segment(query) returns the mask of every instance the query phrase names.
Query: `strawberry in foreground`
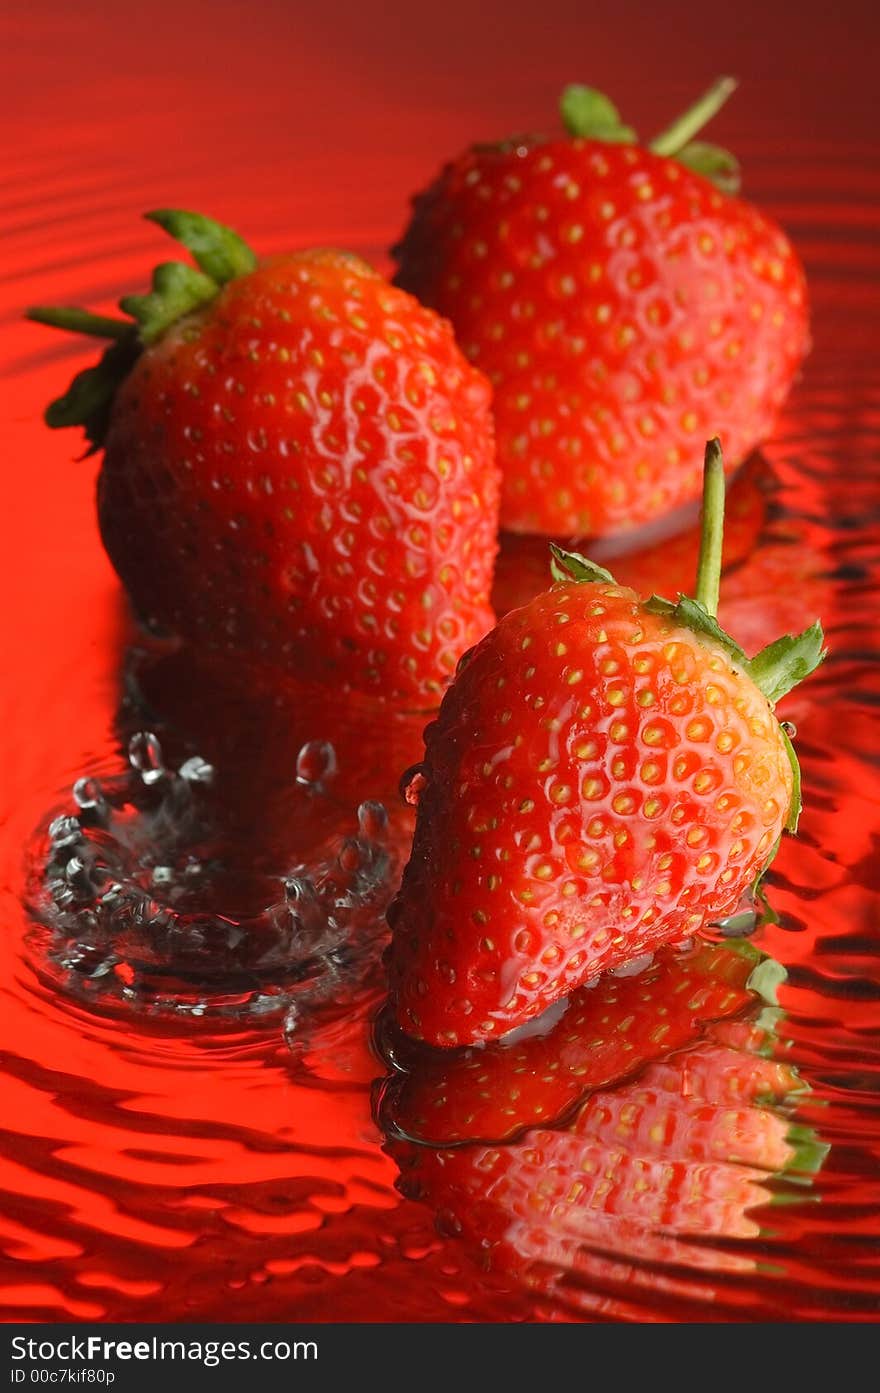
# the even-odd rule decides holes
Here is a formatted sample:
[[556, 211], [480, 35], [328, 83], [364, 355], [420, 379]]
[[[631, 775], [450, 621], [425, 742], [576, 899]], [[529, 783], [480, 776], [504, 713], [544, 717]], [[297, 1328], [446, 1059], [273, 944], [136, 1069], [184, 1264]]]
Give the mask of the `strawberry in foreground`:
[[720, 445], [712, 440], [706, 450], [702, 538], [695, 598], [643, 600], [581, 557], [554, 548], [557, 585], [509, 615], [464, 659], [435, 721], [425, 730], [426, 757], [409, 781], [408, 796], [419, 805], [412, 854], [391, 910], [390, 988], [401, 1029], [430, 1044], [451, 1047], [502, 1037], [600, 973], [692, 935], [732, 911], [772, 858], [783, 829], [795, 830], [800, 808], [800, 777], [791, 741], [774, 715], [774, 704], [818, 665], [823, 655], [821, 625], [776, 640], [750, 660], [716, 622], [725, 484]]
[[[434, 1115], [435, 1148], [417, 1145], [392, 1130], [385, 1147], [401, 1169], [399, 1190], [431, 1207], [442, 1232], [461, 1237], [488, 1268], [511, 1277], [577, 1312], [639, 1317], [639, 1290], [652, 1292], [652, 1319], [663, 1319], [655, 1297], [706, 1302], [722, 1295], [711, 1286], [711, 1273], [754, 1272], [760, 1258], [746, 1244], [761, 1234], [759, 1206], [804, 1195], [828, 1150], [812, 1131], [795, 1120], [795, 1105], [809, 1090], [795, 1069], [777, 1057], [774, 1029], [779, 1012], [772, 1007], [742, 1017], [743, 984], [738, 1018], [704, 1026], [705, 1034], [688, 1048], [670, 1050], [629, 1081], [593, 1092], [564, 1124], [541, 1123], [512, 1144], [442, 1145], [443, 1113]], [[540, 1082], [536, 1072], [522, 1065], [516, 1051], [492, 1044], [484, 1052], [494, 1062], [493, 1084], [499, 1104], [506, 1099], [506, 1126], [532, 1120], [529, 1099]], [[630, 1002], [612, 1003], [596, 998], [592, 1033], [600, 1044], [631, 1032]], [[556, 1032], [557, 1069], [593, 1078], [593, 1044], [585, 1027], [577, 1044]], [[745, 961], [754, 964], [749, 985], [764, 990], [785, 976], [779, 965], [747, 948]], [[669, 1000], [674, 1019], [691, 989], [685, 980]], [[744, 946], [718, 945], [716, 966]], [[540, 1068], [553, 1072], [550, 1048]], [[656, 1027], [663, 1015], [650, 1013]]]
[[531, 1127], [555, 1125], [566, 1119], [589, 1092], [631, 1077], [651, 1062], [697, 1040], [709, 1022], [740, 1016], [754, 1001], [754, 992], [772, 995], [775, 965], [747, 941], [701, 943], [685, 953], [662, 948], [651, 965], [633, 976], [604, 975], [597, 983], [573, 992], [560, 1017], [521, 1039], [456, 1051], [432, 1051], [397, 1036], [385, 1020], [377, 1042], [396, 1071], [383, 1083], [376, 1108], [383, 1132], [428, 1145], [443, 1146], [478, 1141], [509, 1142]]
[[303, 251], [259, 261], [237, 234], [198, 214], [161, 210], [147, 215], [189, 250], [200, 269], [177, 261], [158, 266], [150, 294], [123, 298], [124, 321], [70, 309], [34, 309], [31, 319], [111, 341], [98, 366], [81, 373], [46, 413], [50, 427], [83, 426], [92, 451], [105, 449], [97, 489], [103, 542], [143, 622], [223, 653], [247, 652], [302, 675], [385, 695], [423, 707], [435, 706], [460, 654], [492, 625], [489, 594], [496, 543], [498, 490], [487, 382], [463, 359], [448, 325], [351, 254], [332, 250]]
[[738, 185], [737, 164], [728, 153], [693, 138], [736, 85], [724, 78], [667, 129], [643, 147], [606, 97], [586, 87], [567, 87], [560, 106], [567, 134], [561, 138], [526, 137], [475, 146], [446, 166], [435, 183], [415, 200], [413, 217], [399, 245], [397, 282], [450, 319], [466, 354], [493, 382], [498, 458], [503, 472], [501, 526], [516, 531], [599, 536], [639, 527], [700, 494], [694, 444], [721, 435], [732, 468], [767, 436], [809, 345], [805, 279], [800, 261], [780, 228], [750, 204], [732, 196]]

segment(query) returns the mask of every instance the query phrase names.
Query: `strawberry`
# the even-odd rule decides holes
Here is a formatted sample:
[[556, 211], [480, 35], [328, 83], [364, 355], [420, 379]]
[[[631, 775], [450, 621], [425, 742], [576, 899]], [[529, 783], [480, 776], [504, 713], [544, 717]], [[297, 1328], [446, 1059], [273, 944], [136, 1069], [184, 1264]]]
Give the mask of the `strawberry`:
[[434, 722], [425, 731], [425, 760], [408, 782], [408, 795], [418, 806], [412, 853], [388, 917], [394, 932], [390, 956], [391, 993], [402, 1030], [433, 1045], [454, 1046], [501, 1037], [596, 975], [689, 936], [729, 913], [770, 862], [783, 829], [796, 830], [801, 783], [791, 742], [774, 714], [773, 704], [822, 661], [821, 625], [770, 644], [750, 660], [716, 622], [725, 484], [720, 446], [713, 440], [706, 449], [703, 521], [696, 598], [643, 600], [582, 557], [554, 548], [557, 585], [502, 619], [463, 662]]
[[200, 269], [172, 262], [155, 270], [151, 294], [121, 300], [128, 322], [73, 310], [32, 309], [31, 319], [113, 340], [97, 367], [85, 371], [46, 413], [50, 426], [84, 425], [91, 449], [105, 448], [98, 484], [98, 512], [103, 541], [142, 621], [222, 653], [250, 652], [274, 666], [425, 707], [435, 705], [459, 655], [492, 624], [489, 593], [495, 548], [498, 486], [486, 381], [461, 356], [448, 325], [349, 253], [327, 250], [304, 251], [259, 262], [236, 234], [196, 214], [164, 210], [146, 215], [189, 248]]
[[[750, 1239], [761, 1231], [752, 1209], [770, 1201], [774, 1190], [787, 1199], [802, 1191], [824, 1160], [828, 1147], [794, 1117], [794, 1105], [809, 1089], [793, 1067], [775, 1058], [773, 1027], [779, 1011], [747, 1006], [751, 986], [771, 1001], [784, 969], [745, 944], [717, 946], [713, 963], [700, 951], [710, 1002], [712, 973], [737, 980], [739, 1018], [710, 1025], [711, 1010], [696, 1008], [693, 1021], [682, 1006], [692, 990], [693, 957], [680, 960], [684, 973], [677, 982], [676, 960], [666, 957], [663, 984], [672, 1021], [702, 1022], [703, 1036], [684, 1048], [635, 1050], [641, 1071], [612, 1087], [596, 1087], [595, 1052], [648, 1027], [633, 1020], [631, 1000], [592, 993], [592, 1011], [585, 999], [579, 1031], [551, 1030], [540, 1058], [524, 1062], [521, 1050], [494, 1043], [485, 1047], [482, 1120], [489, 1123], [492, 1096], [501, 1135], [462, 1145], [454, 1101], [432, 1111], [433, 1146], [416, 1144], [385, 1118], [386, 1149], [400, 1168], [400, 1192], [432, 1207], [442, 1232], [459, 1236], [492, 1269], [581, 1310], [602, 1309], [613, 1315], [633, 1314], [634, 1287], [682, 1298], [713, 1299], [713, 1290], [687, 1277], [687, 1268], [734, 1272], [754, 1269], [754, 1258], [728, 1247], [693, 1243], [693, 1239]], [[543, 1082], [561, 1074], [578, 1074], [588, 1093], [572, 1116], [534, 1126], [533, 1102]], [[667, 1019], [655, 1008], [645, 1013], [655, 1030]], [[451, 1065], [450, 1087], [461, 1081]], [[673, 1025], [669, 1046], [679, 1042]]]
[[752, 990], [767, 978], [763, 955], [745, 941], [701, 944], [686, 952], [661, 949], [654, 962], [633, 976], [604, 975], [593, 985], [573, 992], [561, 1015], [540, 1032], [478, 1048], [432, 1051], [398, 1036], [388, 1020], [383, 1021], [378, 1043], [396, 1071], [383, 1085], [377, 1110], [383, 1130], [432, 1146], [478, 1141], [507, 1142], [535, 1125], [549, 1126], [568, 1116], [588, 1092], [634, 1075], [651, 1061], [692, 1042], [710, 1021], [740, 1014], [753, 999]]
[[809, 344], [804, 270], [780, 228], [750, 204], [731, 195], [737, 183], [736, 163], [726, 152], [692, 139], [736, 85], [724, 78], [664, 132], [643, 147], [606, 97], [585, 87], [568, 87], [562, 98], [564, 138], [527, 137], [472, 148], [445, 167], [433, 185], [414, 200], [414, 214], [397, 248], [397, 283], [451, 319], [466, 354], [492, 380], [499, 461], [503, 478], [501, 525], [515, 531], [599, 536], [637, 528], [699, 495], [699, 473], [692, 465], [695, 443], [720, 434], [732, 467], [768, 434]]

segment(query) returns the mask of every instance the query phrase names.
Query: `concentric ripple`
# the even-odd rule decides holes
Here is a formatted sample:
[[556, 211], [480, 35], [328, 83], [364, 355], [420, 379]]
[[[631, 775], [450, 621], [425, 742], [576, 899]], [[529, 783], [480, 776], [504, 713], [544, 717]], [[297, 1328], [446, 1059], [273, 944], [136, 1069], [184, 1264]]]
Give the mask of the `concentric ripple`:
[[[397, 879], [396, 857], [387, 843], [387, 813], [381, 802], [365, 801], [358, 808], [355, 835], [338, 839], [310, 864], [295, 863], [268, 879], [264, 895], [272, 900], [255, 915], [238, 912], [236, 896], [242, 894], [237, 849], [209, 795], [216, 771], [197, 754], [185, 760], [177, 771], [166, 766], [157, 736], [142, 730], [128, 741], [129, 772], [106, 781], [83, 775], [72, 786], [73, 811], [59, 813], [37, 837], [30, 874], [30, 910], [39, 927], [27, 936], [33, 965], [61, 989], [95, 1001], [114, 997], [150, 1014], [170, 1011], [192, 1015], [269, 1016], [332, 996], [373, 967], [384, 932], [384, 913]], [[336, 753], [330, 742], [312, 740], [298, 752], [295, 778], [304, 798], [326, 798], [336, 769]]]

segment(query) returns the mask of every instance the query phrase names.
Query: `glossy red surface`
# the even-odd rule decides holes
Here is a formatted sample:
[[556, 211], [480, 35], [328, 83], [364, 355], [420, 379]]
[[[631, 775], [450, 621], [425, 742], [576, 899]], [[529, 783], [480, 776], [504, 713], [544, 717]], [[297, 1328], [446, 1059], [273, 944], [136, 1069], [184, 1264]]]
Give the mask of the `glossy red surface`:
[[[156, 3], [136, 8], [42, 2], [3, 16], [5, 139], [0, 161], [3, 502], [0, 517], [6, 643], [0, 702], [4, 740], [0, 841], [0, 1131], [0, 1302], [7, 1319], [409, 1319], [872, 1320], [878, 1315], [880, 986], [877, 928], [877, 534], [880, 499], [880, 384], [873, 355], [880, 295], [880, 182], [873, 60], [878, 34], [874, 6], [846, 2], [834, 10], [748, 2], [710, 25], [698, 5], [470, 5], [370, 7]], [[726, 617], [748, 649], [820, 611], [827, 625], [832, 658], [784, 710], [796, 724], [807, 798], [800, 839], [787, 841], [772, 873], [771, 897], [781, 921], [760, 930], [760, 944], [789, 969], [781, 994], [789, 1058], [814, 1090], [798, 1111], [831, 1148], [808, 1202], [781, 1207], [746, 1243], [749, 1266], [733, 1270], [723, 1239], [709, 1249], [703, 1277], [664, 1295], [661, 1283], [639, 1282], [625, 1305], [603, 1298], [621, 1277], [594, 1263], [586, 1274], [592, 1297], [575, 1309], [503, 1272], [487, 1273], [466, 1239], [438, 1236], [429, 1204], [403, 1198], [371, 1115], [369, 1021], [381, 997], [381, 974], [341, 978], [336, 1000], [302, 1008], [285, 1040], [278, 1015], [239, 1024], [148, 1013], [59, 979], [27, 940], [24, 868], [33, 833], [80, 774], [121, 770], [123, 740], [145, 719], [124, 682], [132, 634], [120, 591], [97, 539], [93, 495], [96, 460], [75, 461], [76, 439], [44, 430], [39, 413], [88, 353], [20, 317], [28, 303], [85, 302], [98, 311], [140, 286], [165, 247], [139, 213], [152, 206], [196, 206], [238, 226], [261, 251], [340, 242], [387, 266], [385, 250], [402, 228], [408, 196], [465, 142], [548, 124], [563, 81], [590, 80], [615, 94], [639, 127], [658, 127], [718, 71], [738, 72], [743, 88], [713, 128], [745, 165], [745, 191], [784, 225], [807, 264], [813, 310], [814, 351], [755, 476], [755, 537], [730, 559]], [[362, 797], [393, 799], [398, 775], [419, 756], [418, 726], [368, 716], [368, 759], [348, 717], [292, 701], [293, 739], [283, 704], [256, 692], [227, 699], [212, 676], [184, 667], [140, 686], [175, 758], [203, 745], [230, 793], [247, 788], [250, 854], [259, 860], [261, 808], [274, 854], [294, 861], [348, 826]], [[300, 735], [340, 745], [339, 819], [292, 797]], [[652, 587], [680, 542], [616, 562], [620, 578]], [[405, 814], [394, 811], [395, 836], [407, 838]]]

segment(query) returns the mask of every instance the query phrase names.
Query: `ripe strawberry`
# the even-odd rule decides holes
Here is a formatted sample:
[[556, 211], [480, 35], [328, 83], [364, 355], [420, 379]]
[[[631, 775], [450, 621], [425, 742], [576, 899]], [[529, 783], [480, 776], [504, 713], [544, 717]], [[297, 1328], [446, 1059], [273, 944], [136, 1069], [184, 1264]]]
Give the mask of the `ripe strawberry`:
[[805, 281], [800, 261], [780, 228], [750, 204], [731, 196], [737, 185], [736, 162], [725, 152], [691, 139], [735, 86], [724, 78], [669, 128], [643, 148], [607, 98], [585, 87], [566, 88], [561, 107], [567, 134], [562, 138], [527, 137], [472, 148], [446, 166], [434, 184], [414, 200], [414, 214], [395, 253], [399, 266], [396, 282], [451, 319], [465, 352], [492, 380], [499, 462], [503, 473], [501, 525], [514, 531], [601, 536], [638, 527], [699, 494], [693, 444], [718, 434], [725, 440], [729, 465], [735, 465], [768, 434], [809, 344]]
[[83, 425], [92, 449], [105, 448], [97, 496], [102, 539], [141, 619], [213, 650], [250, 653], [297, 673], [427, 706], [435, 705], [459, 655], [490, 627], [489, 591], [496, 541], [498, 478], [493, 456], [488, 384], [461, 356], [448, 325], [351, 254], [320, 249], [259, 261], [235, 233], [195, 214], [163, 211], [147, 215], [189, 248], [201, 270], [173, 262], [156, 269], [152, 293], [120, 302], [134, 322], [99, 318], [77, 310], [33, 310], [31, 318], [115, 340], [97, 367], [81, 374], [46, 414], [50, 426]]
[[[688, 1269], [751, 1273], [756, 1261], [746, 1249], [692, 1241], [759, 1237], [758, 1206], [803, 1195], [829, 1148], [795, 1117], [795, 1106], [810, 1090], [794, 1068], [778, 1057], [776, 988], [786, 975], [782, 967], [747, 943], [720, 943], [680, 958], [664, 952], [658, 976], [641, 975], [651, 1007], [635, 1014], [632, 995], [582, 992], [574, 1029], [564, 1027], [575, 1004], [539, 1045], [494, 1043], [463, 1055], [483, 1059], [482, 1092], [450, 1055], [447, 1060], [447, 1099], [432, 1084], [422, 1089], [423, 1099], [432, 1099], [431, 1145], [417, 1144], [407, 1133], [420, 1073], [439, 1069], [427, 1050], [412, 1045], [402, 1092], [380, 1094], [379, 1122], [386, 1134], [386, 1150], [401, 1170], [398, 1191], [433, 1208], [440, 1231], [461, 1237], [490, 1268], [553, 1300], [554, 1316], [564, 1309], [633, 1318], [639, 1311], [639, 1290], [652, 1292], [652, 1319], [661, 1319], [657, 1297], [711, 1302], [718, 1293], [705, 1276], [688, 1276]], [[533, 1106], [543, 1086], [558, 1103], [557, 1075], [582, 1081], [578, 1107], [536, 1121]], [[462, 1108], [452, 1095], [463, 1084], [478, 1105], [482, 1126], [499, 1128], [497, 1136], [460, 1128]], [[621, 1077], [604, 1079], [602, 1062], [628, 1060]], [[720, 1003], [734, 1014], [711, 1020]], [[692, 993], [696, 974], [704, 988]]]
[[380, 1044], [396, 1071], [382, 1086], [378, 1109], [382, 1129], [428, 1145], [443, 1146], [472, 1141], [508, 1142], [533, 1125], [549, 1126], [564, 1120], [589, 1092], [633, 1076], [648, 1063], [694, 1041], [710, 1021], [741, 1014], [753, 999], [752, 990], [766, 979], [766, 958], [746, 941], [702, 944], [684, 953], [662, 948], [655, 961], [638, 974], [622, 978], [608, 973], [591, 986], [573, 992], [561, 1015], [541, 1031], [513, 1041], [455, 1051], [431, 1051], [397, 1036], [387, 1023]]
[[691, 935], [732, 910], [772, 857], [783, 828], [795, 829], [800, 806], [798, 767], [790, 742], [774, 715], [773, 704], [820, 662], [823, 636], [818, 622], [797, 637], [780, 638], [750, 660], [716, 622], [724, 484], [721, 450], [714, 440], [706, 450], [703, 529], [696, 598], [643, 600], [582, 558], [554, 547], [559, 583], [524, 607], [507, 614], [466, 659], [426, 735], [426, 758], [408, 788], [419, 805], [412, 853], [392, 909], [391, 990], [401, 1028], [430, 1044], [453, 1046], [499, 1037], [605, 970]]

